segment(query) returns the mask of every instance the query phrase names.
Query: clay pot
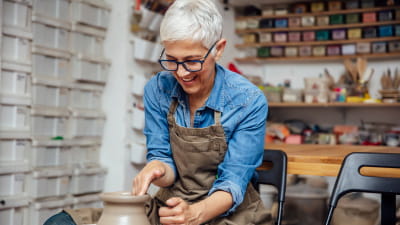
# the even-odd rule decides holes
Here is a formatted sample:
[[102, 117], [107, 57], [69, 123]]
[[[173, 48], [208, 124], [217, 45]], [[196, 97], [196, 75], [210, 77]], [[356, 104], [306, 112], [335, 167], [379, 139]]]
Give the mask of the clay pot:
[[101, 216], [97, 224], [98, 225], [151, 225], [146, 215], [145, 208], [145, 203], [150, 200], [151, 197], [148, 195], [138, 196], [134, 196], [129, 192], [109, 192], [100, 194], [100, 197], [103, 201], [104, 208]]

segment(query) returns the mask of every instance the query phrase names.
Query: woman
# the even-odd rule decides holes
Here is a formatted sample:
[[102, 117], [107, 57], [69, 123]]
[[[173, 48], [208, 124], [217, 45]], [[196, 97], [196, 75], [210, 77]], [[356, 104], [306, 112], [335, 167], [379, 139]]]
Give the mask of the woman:
[[152, 223], [165, 225], [180, 224], [190, 225], [205, 224], [233, 224], [237, 225], [254, 224], [270, 224], [268, 213], [264, 209], [258, 194], [250, 182], [256, 178], [255, 169], [260, 165], [262, 160], [267, 110], [267, 102], [262, 92], [240, 75], [227, 70], [215, 62], [221, 57], [227, 42], [222, 37], [222, 18], [212, 0], [176, 0], [167, 11], [161, 25], [160, 32], [161, 41], [165, 48], [161, 54], [159, 62], [164, 70], [151, 79], [145, 88], [144, 101], [146, 119], [144, 133], [147, 139], [148, 163], [134, 179], [132, 191], [134, 195], [144, 195], [151, 183], [161, 187], [149, 208], [149, 217]]

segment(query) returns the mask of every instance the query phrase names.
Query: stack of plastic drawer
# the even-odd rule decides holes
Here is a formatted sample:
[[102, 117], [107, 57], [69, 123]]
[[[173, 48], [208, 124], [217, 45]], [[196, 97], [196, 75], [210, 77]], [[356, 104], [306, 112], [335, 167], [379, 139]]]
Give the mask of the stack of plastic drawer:
[[92, 207], [101, 207], [101, 202], [97, 194], [103, 190], [106, 170], [99, 165], [99, 154], [105, 119], [101, 104], [101, 97], [108, 77], [110, 62], [104, 55], [104, 41], [108, 26], [111, 7], [102, 0], [71, 0], [71, 11], [72, 23], [70, 45], [72, 54], [71, 67], [71, 72], [73, 83], [70, 94], [70, 104], [69, 102], [70, 115], [68, 123], [68, 132], [67, 137], [73, 141], [71, 156], [71, 165], [73, 168], [73, 172], [71, 180], [71, 192], [74, 205], [73, 208]]
[[27, 153], [30, 149], [30, 91], [31, 69], [31, 49], [32, 39], [30, 18], [32, 7], [32, 1], [3, 0], [0, 4], [1, 15], [0, 22], [1, 20], [0, 39], [1, 43], [0, 58], [1, 62], [0, 79], [0, 203], [0, 225], [23, 225], [28, 224], [29, 198], [27, 187], [27, 178], [31, 171], [27, 157]]

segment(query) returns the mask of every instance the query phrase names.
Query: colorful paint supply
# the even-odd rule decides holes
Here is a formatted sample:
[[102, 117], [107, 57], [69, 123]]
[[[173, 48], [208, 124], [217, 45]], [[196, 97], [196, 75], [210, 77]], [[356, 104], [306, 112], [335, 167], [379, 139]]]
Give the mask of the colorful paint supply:
[[328, 3], [328, 7], [329, 11], [334, 11], [341, 10], [342, 8], [342, 2], [340, 1], [329, 1]]
[[344, 29], [334, 29], [336, 30], [332, 30], [332, 34], [331, 35], [333, 40], [342, 40], [346, 39], [346, 30]]
[[335, 15], [330, 15], [330, 24], [334, 25], [337, 24], [343, 24], [344, 22], [344, 18], [343, 14], [333, 14]]
[[285, 32], [277, 32], [273, 34], [274, 38], [274, 42], [287, 42], [287, 33]]
[[345, 5], [346, 9], [357, 9], [359, 8], [359, 4], [358, 0], [348, 0], [350, 1], [345, 1]]
[[395, 16], [396, 20], [400, 20], [400, 9], [396, 9]]
[[291, 17], [288, 19], [288, 23], [289, 27], [300, 27], [301, 25], [301, 18], [299, 17]]
[[390, 25], [386, 25], [384, 26], [380, 26], [378, 27], [379, 37], [388, 37], [393, 36], [393, 27]]
[[348, 39], [360, 39], [362, 36], [362, 32], [361, 28], [350, 28], [352, 29], [348, 29], [347, 34]]
[[299, 55], [302, 56], [311, 56], [312, 52], [312, 50], [311, 46], [300, 46], [299, 49]]
[[329, 25], [329, 16], [318, 16], [317, 19], [317, 25], [320, 26], [325, 26]]
[[274, 26], [274, 20], [272, 19], [261, 19], [259, 22], [259, 28], [273, 28]]
[[243, 38], [244, 43], [256, 43], [257, 41], [257, 34], [253, 33], [249, 33], [251, 34], [246, 34], [242, 36], [242, 40]]
[[341, 46], [339, 45], [331, 45], [327, 46], [327, 55], [330, 56], [340, 55], [341, 53]]
[[302, 26], [314, 26], [315, 22], [315, 17], [313, 16], [303, 16], [302, 19], [301, 24], [302, 22]]
[[386, 11], [382, 11], [378, 12], [378, 20], [381, 21], [390, 21], [394, 19], [394, 15], [392, 11], [388, 10]]
[[329, 34], [330, 34], [328, 30], [317, 30], [316, 33], [316, 40], [320, 41], [324, 41], [329, 40], [330, 36], [329, 38]]
[[357, 54], [367, 54], [371, 52], [371, 43], [367, 42], [358, 42], [356, 45], [356, 50]]
[[313, 31], [305, 31], [302, 33], [302, 37], [303, 41], [315, 41], [315, 32]]
[[377, 36], [377, 29], [374, 27], [367, 27], [363, 28], [363, 37], [366, 38], [376, 38]]
[[288, 27], [288, 19], [284, 18], [279, 18], [281, 19], [275, 19], [275, 28], [284, 28]]
[[270, 55], [270, 48], [268, 47], [261, 47], [257, 49], [257, 56], [260, 57], [269, 57]]
[[307, 4], [303, 3], [298, 3], [294, 4], [292, 9], [293, 13], [306, 13], [307, 11]]
[[288, 33], [288, 38], [289, 42], [300, 42], [301, 40], [301, 32], [295, 31], [291, 32]]
[[354, 55], [356, 51], [356, 47], [355, 44], [343, 44], [341, 49], [342, 55]]
[[312, 51], [313, 56], [325, 56], [326, 54], [326, 50], [325, 46], [313, 46]]
[[272, 42], [272, 34], [269, 32], [263, 32], [259, 33], [259, 39], [260, 43], [263, 43]]
[[360, 21], [360, 17], [358, 13], [353, 13], [349, 14], [346, 14], [346, 24], [350, 24], [359, 23]]
[[286, 5], [279, 5], [275, 7], [274, 12], [275, 15], [287, 15], [288, 13], [288, 6]]
[[359, 1], [361, 2], [361, 8], [371, 8], [375, 7], [375, 0], [363, 0]]
[[400, 36], [400, 25], [395, 25], [395, 36]]
[[286, 47], [285, 50], [285, 56], [289, 57], [293, 57], [298, 56], [298, 49], [299, 48], [295, 47], [289, 46], [291, 47]]
[[391, 41], [393, 42], [389, 42], [389, 52], [400, 52], [400, 41]]
[[316, 12], [321, 12], [325, 10], [325, 7], [324, 2], [312, 2], [311, 5], [311, 12], [315, 13]]
[[247, 21], [245, 20], [236, 20], [235, 23], [235, 28], [239, 30], [244, 29], [248, 28], [247, 27]]
[[270, 48], [270, 55], [274, 57], [282, 57], [284, 54], [284, 48], [280, 46], [274, 46]]
[[274, 14], [274, 10], [273, 7], [266, 6], [262, 8], [262, 16], [272, 16]]
[[387, 42], [373, 42], [372, 45], [372, 52], [375, 53], [386, 53], [387, 51]]
[[259, 28], [259, 20], [257, 19], [248, 19], [247, 22], [247, 28], [250, 29], [255, 29]]
[[363, 20], [361, 20], [365, 23], [371, 23], [376, 22], [376, 13], [374, 12], [366, 12], [364, 13], [363, 14]]

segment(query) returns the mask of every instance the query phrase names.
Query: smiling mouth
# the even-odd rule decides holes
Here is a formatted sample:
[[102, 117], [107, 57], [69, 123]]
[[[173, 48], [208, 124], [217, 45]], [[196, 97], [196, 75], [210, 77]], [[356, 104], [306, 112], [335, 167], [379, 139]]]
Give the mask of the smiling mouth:
[[196, 76], [189, 78], [184, 79], [186, 78], [182, 78], [181, 80], [185, 82], [190, 82], [196, 79], [198, 77]]

